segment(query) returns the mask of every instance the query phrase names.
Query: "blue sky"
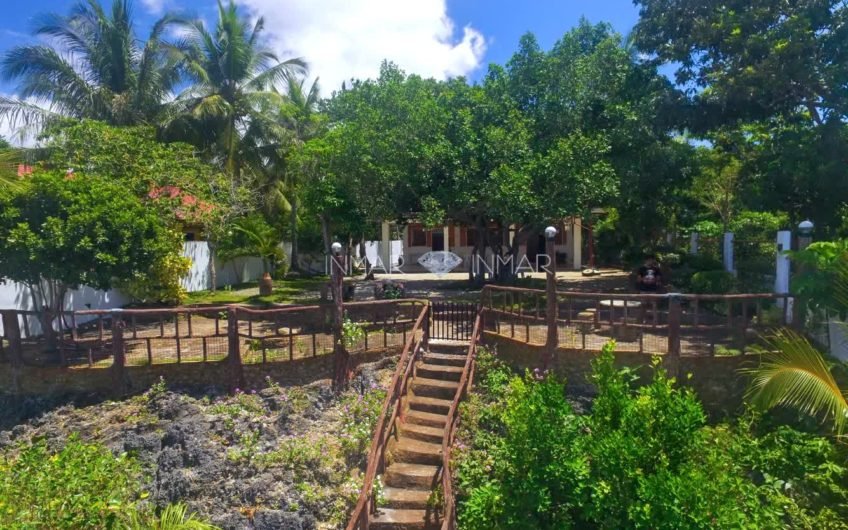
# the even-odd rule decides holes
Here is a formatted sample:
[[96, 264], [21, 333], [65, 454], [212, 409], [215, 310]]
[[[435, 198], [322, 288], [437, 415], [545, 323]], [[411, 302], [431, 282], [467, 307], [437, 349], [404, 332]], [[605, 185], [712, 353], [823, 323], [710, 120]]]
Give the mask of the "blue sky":
[[[608, 21], [621, 33], [627, 33], [637, 20], [638, 10], [630, 0], [482, 0], [402, 0], [237, 0], [247, 13], [266, 16], [269, 40], [282, 56], [301, 55], [313, 64], [313, 74], [321, 77], [325, 93], [347, 78], [375, 75], [381, 58], [393, 59], [408, 71], [438, 77], [465, 75], [473, 79], [479, 78], [490, 62], [503, 63], [511, 56], [521, 35], [528, 31], [535, 33], [542, 46], [548, 48], [584, 15], [592, 22]], [[67, 13], [73, 0], [3, 0], [3, 15], [0, 21], [0, 53], [20, 43], [35, 42], [30, 33], [34, 16], [49, 11]], [[165, 10], [177, 8], [208, 20], [214, 20], [215, 0], [134, 0], [139, 33], [143, 36], [153, 20]], [[0, 93], [12, 93], [15, 85], [0, 82]]]

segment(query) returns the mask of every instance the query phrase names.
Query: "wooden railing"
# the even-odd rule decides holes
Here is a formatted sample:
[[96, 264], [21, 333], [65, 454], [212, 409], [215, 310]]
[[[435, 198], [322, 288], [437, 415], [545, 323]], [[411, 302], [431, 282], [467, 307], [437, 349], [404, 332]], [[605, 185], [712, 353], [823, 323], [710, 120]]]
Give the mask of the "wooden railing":
[[[712, 295], [703, 294], [593, 293], [573, 291], [557, 291], [556, 320], [559, 347], [597, 352], [612, 337], [619, 342], [619, 350], [660, 354], [711, 355], [722, 349], [726, 351], [743, 351], [757, 335], [771, 328], [793, 324], [793, 297], [788, 294], [767, 293]], [[486, 286], [483, 291], [481, 301], [487, 316], [487, 331], [526, 343], [545, 344], [547, 335], [546, 292], [542, 290], [495, 286]]]
[[459, 418], [458, 411], [459, 404], [470, 388], [473, 382], [475, 364], [476, 350], [482, 330], [482, 307], [476, 315], [466, 360], [460, 380], [458, 388], [448, 412], [442, 446], [441, 484], [443, 496], [444, 510], [441, 530], [456, 530], [456, 506], [452, 483], [452, 473], [450, 464], [451, 456], [450, 450], [453, 445]]
[[[51, 345], [42, 332], [38, 313], [31, 311], [0, 310], [0, 361], [37, 366], [55, 364], [78, 367], [110, 367], [119, 354], [129, 366], [223, 361], [234, 352], [239, 353], [246, 364], [286, 361], [332, 353], [334, 344], [331, 306], [319, 305], [259, 308], [231, 305], [219, 306], [100, 310], [82, 310], [62, 313], [53, 318], [55, 344]], [[408, 333], [425, 302], [413, 299], [345, 303], [345, 314], [363, 328], [363, 341], [350, 347], [351, 353], [405, 345]]]
[[[404, 410], [403, 399], [406, 395], [409, 383], [415, 376], [416, 362], [428, 341], [430, 306], [425, 306], [421, 311], [408, 337], [389, 388], [373, 435], [367, 462], [367, 466], [361, 492], [346, 529], [351, 530], [367, 530], [370, 515], [375, 514], [377, 507], [373, 493], [374, 479], [385, 470], [385, 452], [390, 438], [398, 435], [398, 422]], [[417, 339], [418, 331], [422, 331], [422, 336]]]

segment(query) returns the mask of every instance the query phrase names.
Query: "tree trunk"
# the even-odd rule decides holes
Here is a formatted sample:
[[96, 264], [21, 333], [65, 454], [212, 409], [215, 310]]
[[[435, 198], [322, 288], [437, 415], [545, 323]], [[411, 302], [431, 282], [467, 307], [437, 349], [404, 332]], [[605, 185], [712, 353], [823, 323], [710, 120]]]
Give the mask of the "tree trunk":
[[320, 215], [321, 228], [322, 238], [324, 246], [325, 253], [329, 254], [331, 251], [331, 245], [332, 245], [330, 229], [330, 223], [328, 215], [324, 213]]
[[45, 340], [47, 350], [52, 352], [58, 350], [58, 338], [55, 330], [53, 324], [57, 317], [61, 317], [61, 313], [64, 308], [64, 301], [67, 288], [61, 282], [57, 282], [46, 280], [47, 286], [46, 291], [44, 286], [45, 280], [41, 280], [37, 290], [34, 285], [29, 285], [30, 292], [33, 299], [33, 305], [37, 313], [43, 336]]
[[216, 245], [210, 241], [206, 241], [210, 251], [209, 266], [209, 272], [210, 284], [209, 289], [214, 292], [217, 287], [217, 273], [215, 261], [216, 253]]
[[298, 207], [296, 194], [293, 193], [289, 200], [291, 208], [291, 250], [289, 258], [290, 263], [289, 266], [290, 270], [299, 271], [298, 256], [298, 238], [297, 215], [297, 211]]

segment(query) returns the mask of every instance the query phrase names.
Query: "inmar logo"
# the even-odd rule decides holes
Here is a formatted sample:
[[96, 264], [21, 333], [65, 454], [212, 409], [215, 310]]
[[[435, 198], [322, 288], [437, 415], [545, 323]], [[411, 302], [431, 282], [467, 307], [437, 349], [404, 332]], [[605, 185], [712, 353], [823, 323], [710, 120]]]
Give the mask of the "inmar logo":
[[438, 277], [441, 277], [453, 270], [463, 262], [462, 258], [450, 251], [429, 251], [423, 255], [418, 259], [418, 263], [423, 267]]

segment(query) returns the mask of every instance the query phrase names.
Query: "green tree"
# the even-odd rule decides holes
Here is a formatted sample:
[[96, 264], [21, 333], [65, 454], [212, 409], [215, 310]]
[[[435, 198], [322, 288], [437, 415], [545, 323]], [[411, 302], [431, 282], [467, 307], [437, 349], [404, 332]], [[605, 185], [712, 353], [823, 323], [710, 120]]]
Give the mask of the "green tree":
[[699, 153], [702, 159], [700, 172], [693, 179], [691, 192], [693, 196], [703, 207], [720, 220], [722, 228], [722, 234], [727, 232], [732, 221], [739, 208], [741, 200], [740, 195], [742, 190], [741, 181], [741, 164], [739, 160], [716, 149], [702, 149]]
[[306, 142], [323, 134], [326, 124], [326, 115], [319, 112], [320, 94], [317, 79], [307, 88], [304, 80], [291, 77], [287, 80], [285, 92], [282, 99], [264, 102], [259, 108], [258, 119], [253, 119], [245, 135], [246, 153], [251, 159], [251, 166], [258, 169], [259, 176], [259, 192], [264, 199], [264, 208], [268, 219], [277, 220], [285, 213], [289, 213], [289, 232], [291, 240], [291, 267], [297, 270], [298, 252], [298, 232], [299, 214], [304, 176], [295, 163], [297, 152], [303, 148]]
[[790, 2], [767, 0], [752, 5], [745, 0], [637, 0], [641, 17], [634, 31], [634, 40], [641, 51], [650, 58], [649, 64], [664, 64], [676, 69], [676, 79], [685, 89], [688, 100], [683, 114], [675, 116], [677, 126], [714, 140], [717, 132], [721, 137], [716, 145], [736, 156], [741, 164], [743, 208], [757, 211], [770, 210], [786, 211], [795, 223], [806, 218], [814, 219], [822, 234], [833, 234], [841, 224], [840, 210], [848, 201], [848, 184], [845, 178], [843, 154], [848, 148], [848, 98], [844, 87], [848, 74], [848, 32], [848, 5], [837, 0]]
[[175, 231], [170, 229], [157, 210], [145, 205], [121, 185], [98, 177], [78, 175], [69, 178], [62, 173], [36, 173], [25, 184], [0, 197], [0, 277], [25, 284], [41, 317], [42, 328], [50, 343], [56, 338], [52, 332], [54, 320], [64, 308], [66, 291], [85, 285], [106, 291], [123, 281], [137, 280], [152, 274], [155, 266], [168, 256], [179, 255], [181, 250], [181, 236]]
[[741, 119], [755, 121], [775, 115], [794, 115], [799, 108], [805, 109], [808, 118], [817, 124], [846, 116], [848, 105], [844, 88], [848, 67], [848, 33], [845, 29], [848, 7], [839, 0], [821, 0], [789, 3], [776, 0], [758, 1], [755, 7], [745, 0], [635, 0], [640, 9], [640, 18], [633, 32], [639, 48], [655, 56], [657, 61], [675, 64], [677, 81], [689, 88], [700, 108], [703, 123], [736, 122]]
[[152, 189], [168, 186], [177, 187], [198, 198], [210, 202], [217, 202], [215, 188], [209, 183], [215, 180], [218, 170], [198, 157], [192, 146], [180, 142], [165, 143], [157, 140], [156, 131], [152, 126], [115, 127], [102, 122], [90, 120], [67, 120], [48, 128], [44, 136], [45, 148], [35, 153], [43, 159], [40, 163], [43, 167], [56, 171], [73, 170], [75, 174], [97, 175], [120, 184], [140, 198], [147, 198]]
[[[13, 126], [40, 126], [61, 117], [86, 118], [104, 121], [116, 125], [151, 123], [159, 115], [168, 96], [180, 77], [176, 61], [162, 41], [163, 34], [174, 21], [173, 17], [166, 15], [154, 23], [147, 40], [140, 43], [133, 30], [131, 4], [130, 0], [113, 0], [108, 12], [96, 0], [79, 0], [66, 16], [51, 13], [37, 17], [34, 32], [37, 37], [50, 39], [57, 47], [42, 44], [17, 46], [5, 53], [0, 63], [2, 78], [7, 81], [18, 81], [17, 94], [19, 99], [0, 96], [0, 119], [8, 119]], [[27, 102], [30, 97], [50, 103], [49, 111]]]
[[[552, 214], [585, 215], [592, 206], [612, 206], [618, 209], [622, 227], [633, 244], [648, 244], [659, 238], [663, 229], [680, 209], [680, 192], [687, 183], [688, 146], [674, 140], [672, 134], [682, 101], [674, 88], [653, 66], [640, 63], [618, 34], [607, 24], [592, 25], [583, 19], [578, 26], [565, 34], [548, 52], [542, 51], [532, 34], [522, 38], [517, 53], [506, 63], [504, 89], [530, 123], [530, 146], [538, 158], [543, 179], [533, 195], [540, 197], [562, 193], [569, 210], [551, 211], [547, 220], [557, 219]], [[573, 166], [581, 168], [582, 176], [572, 178]]]
[[179, 95], [170, 107], [166, 130], [169, 137], [185, 138], [210, 150], [210, 154], [220, 161], [230, 175], [236, 177], [240, 175], [243, 158], [242, 133], [253, 119], [261, 119], [257, 111], [267, 101], [279, 101], [280, 95], [271, 88], [293, 75], [303, 73], [307, 65], [302, 59], [296, 58], [280, 61], [274, 53], [263, 46], [262, 35], [265, 20], [261, 17], [252, 23], [246, 16], [240, 13], [232, 0], [226, 6], [219, 0], [217, 25], [211, 32], [201, 20], [180, 20], [180, 24], [188, 33], [185, 41], [177, 47], [177, 54], [189, 79], [190, 86]]

